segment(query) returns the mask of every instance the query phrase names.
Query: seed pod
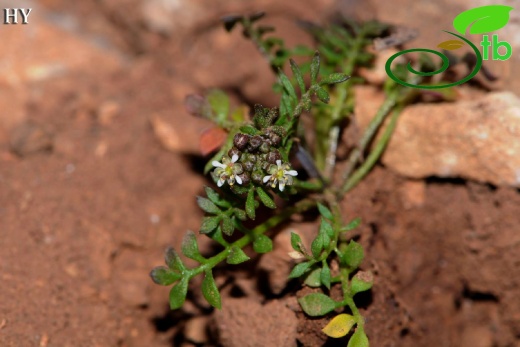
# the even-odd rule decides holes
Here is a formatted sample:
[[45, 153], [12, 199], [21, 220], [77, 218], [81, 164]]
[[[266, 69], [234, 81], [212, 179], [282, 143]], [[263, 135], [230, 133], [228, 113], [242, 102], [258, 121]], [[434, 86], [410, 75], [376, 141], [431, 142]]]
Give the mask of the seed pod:
[[230, 158], [234, 157], [232, 156], [235, 155], [236, 155], [240, 157], [241, 155], [241, 154], [240, 150], [236, 147], [232, 147], [228, 152], [229, 159]]
[[252, 151], [258, 148], [263, 143], [263, 139], [258, 135], [256, 135], [249, 139], [249, 144], [248, 148], [251, 152]]
[[266, 161], [262, 163], [262, 168], [263, 170], [267, 170], [269, 168], [271, 164], [268, 162]]
[[277, 160], [281, 160], [281, 156], [279, 152], [276, 150], [271, 150], [267, 155], [267, 161], [271, 164], [275, 164]]
[[240, 177], [242, 180], [242, 186], [247, 186], [251, 182], [250, 175], [246, 172], [243, 173], [237, 176]]
[[248, 161], [251, 161], [252, 163], [256, 163], [257, 160], [257, 156], [253, 154], [249, 154], [248, 159]]
[[264, 176], [261, 170], [256, 170], [252, 173], [251, 178], [255, 183], [260, 184], [262, 183], [262, 180]]
[[239, 133], [238, 133], [234, 136], [233, 141], [234, 144], [238, 149], [243, 151], [247, 146], [250, 139], [250, 135]]
[[267, 142], [263, 142], [260, 147], [259, 149], [262, 153], [266, 153], [269, 152], [270, 148], [270, 146]]

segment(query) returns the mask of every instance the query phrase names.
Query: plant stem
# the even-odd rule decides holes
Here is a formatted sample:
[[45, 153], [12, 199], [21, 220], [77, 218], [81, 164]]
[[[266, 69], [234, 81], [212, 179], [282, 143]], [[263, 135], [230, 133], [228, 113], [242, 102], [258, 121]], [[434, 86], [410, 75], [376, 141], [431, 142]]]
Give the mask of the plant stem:
[[297, 213], [301, 213], [315, 206], [316, 206], [317, 201], [313, 199], [308, 198], [298, 202], [293, 206], [285, 209], [278, 214], [270, 218], [250, 231], [250, 232], [231, 244], [218, 254], [212, 257], [207, 259], [205, 263], [198, 267], [186, 271], [186, 274], [191, 278], [205, 271], [214, 267], [228, 257], [231, 247], [243, 248], [254, 241], [255, 237], [263, 234], [272, 228], [288, 219], [288, 218]]
[[352, 313], [356, 322], [358, 329], [364, 329], [364, 322], [365, 324], [364, 318], [360, 313], [353, 299], [353, 295], [351, 294], [350, 289], [349, 277], [350, 273], [347, 268], [341, 268], [340, 273], [341, 283], [344, 299], [344, 300], [341, 304], [345, 304], [348, 306]]
[[357, 185], [368, 173], [373, 167], [380, 157], [389, 141], [396, 126], [398, 117], [403, 107], [399, 105], [392, 113], [390, 122], [384, 132], [381, 138], [370, 153], [366, 160], [354, 173], [347, 181], [343, 187], [341, 194], [343, 195]]

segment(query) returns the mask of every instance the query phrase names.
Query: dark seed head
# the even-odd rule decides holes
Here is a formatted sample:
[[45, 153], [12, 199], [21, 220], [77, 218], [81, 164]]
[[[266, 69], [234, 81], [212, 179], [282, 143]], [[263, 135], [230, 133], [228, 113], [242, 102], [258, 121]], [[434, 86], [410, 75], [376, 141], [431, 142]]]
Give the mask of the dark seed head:
[[248, 143], [250, 139], [250, 135], [239, 133], [238, 133], [234, 136], [233, 141], [234, 145], [240, 150], [244, 150], [248, 144]]
[[272, 164], [275, 164], [277, 160], [281, 160], [281, 156], [279, 152], [275, 150], [271, 150], [267, 155], [267, 161]]
[[235, 154], [240, 157], [241, 155], [241, 153], [239, 149], [235, 147], [233, 147], [228, 151], [228, 155], [231, 159]]
[[250, 150], [254, 150], [258, 148], [263, 142], [263, 140], [260, 135], [256, 135], [252, 137], [251, 137], [249, 141], [249, 144], [248, 149]]

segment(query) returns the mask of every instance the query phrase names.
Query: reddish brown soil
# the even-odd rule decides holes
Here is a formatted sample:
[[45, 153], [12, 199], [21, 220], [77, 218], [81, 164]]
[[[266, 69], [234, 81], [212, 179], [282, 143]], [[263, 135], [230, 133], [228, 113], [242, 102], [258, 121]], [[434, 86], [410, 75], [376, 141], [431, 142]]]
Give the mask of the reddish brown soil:
[[[146, 28], [135, 0], [75, 2], [42, 0], [38, 20], [23, 28], [11, 28], [4, 35], [14, 41], [35, 25], [48, 27], [37, 42], [22, 44], [4, 52], [18, 82], [6, 75], [0, 78], [0, 233], [0, 346], [194, 346], [190, 339], [212, 345], [240, 345], [241, 337], [233, 337], [234, 325], [216, 333], [218, 324], [212, 323], [213, 312], [202, 302], [196, 282], [182, 311], [170, 312], [167, 305], [168, 289], [152, 284], [147, 274], [151, 268], [162, 263], [162, 253], [167, 245], [178, 245], [186, 229], [197, 230], [201, 215], [194, 198], [208, 181], [199, 174], [204, 161], [195, 155], [198, 144], [197, 133], [208, 125], [187, 115], [182, 106], [184, 94], [213, 86], [225, 88], [239, 101], [275, 103], [270, 87], [273, 79], [261, 57], [237, 32], [227, 36], [215, 23], [219, 15], [234, 10], [251, 10], [237, 0], [206, 5], [194, 0], [196, 16], [179, 24], [171, 35], [160, 35]], [[442, 346], [483, 347], [520, 345], [520, 195], [517, 190], [454, 180], [408, 181], [379, 166], [343, 203], [346, 219], [360, 215], [364, 221], [358, 235], [367, 252], [363, 268], [376, 272], [376, 283], [371, 293], [360, 297], [372, 346]], [[239, 307], [251, 307], [250, 323], [241, 327], [243, 333], [256, 337], [296, 310], [298, 344], [305, 346], [345, 346], [345, 340], [327, 341], [320, 331], [327, 319], [307, 319], [293, 300], [300, 287], [295, 282], [275, 296], [253, 262], [235, 269], [220, 269], [216, 279], [223, 288], [223, 304], [231, 307], [216, 318], [232, 321], [229, 315], [244, 313]], [[273, 12], [270, 21], [278, 26], [290, 45], [306, 39], [291, 22], [296, 17], [311, 19], [319, 12], [323, 19], [332, 9], [331, 4], [312, 0], [306, 9], [264, 0], [253, 7]], [[173, 153], [164, 148], [154, 134], [150, 121], [159, 116], [180, 130], [179, 148], [190, 154]], [[32, 77], [25, 69], [41, 62], [63, 62], [65, 71], [45, 78]], [[78, 27], [59, 29], [42, 14], [66, 15], [78, 22]], [[212, 247], [201, 238], [202, 248], [209, 253]], [[192, 317], [201, 317], [198, 329]], [[113, 12], [120, 4], [125, 12]]]

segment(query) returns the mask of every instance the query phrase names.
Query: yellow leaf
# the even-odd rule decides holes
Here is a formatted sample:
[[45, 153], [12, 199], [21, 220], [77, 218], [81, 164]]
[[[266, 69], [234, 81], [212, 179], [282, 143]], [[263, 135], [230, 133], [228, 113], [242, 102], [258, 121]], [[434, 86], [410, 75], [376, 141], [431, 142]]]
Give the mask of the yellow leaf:
[[332, 319], [321, 331], [330, 337], [336, 338], [340, 338], [348, 334], [348, 333], [352, 327], [356, 322], [353, 316], [348, 314], [340, 314]]
[[442, 42], [436, 46], [439, 48], [447, 50], [455, 50], [461, 48], [464, 44], [464, 42], [459, 40], [449, 40]]

